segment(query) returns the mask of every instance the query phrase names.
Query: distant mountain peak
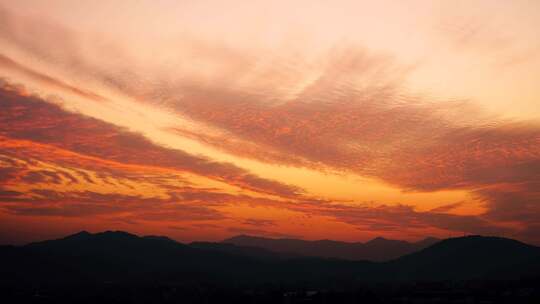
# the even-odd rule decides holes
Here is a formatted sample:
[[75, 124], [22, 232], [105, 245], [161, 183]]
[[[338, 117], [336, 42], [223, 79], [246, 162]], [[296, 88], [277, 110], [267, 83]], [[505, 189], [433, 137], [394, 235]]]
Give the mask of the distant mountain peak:
[[84, 230], [79, 232], [78, 232], [74, 234], [67, 236], [62, 239], [64, 239], [68, 240], [69, 239], [84, 239], [89, 237], [93, 235], [89, 232]]
[[368, 242], [368, 243], [371, 242], [388, 241], [390, 240], [381, 236], [379, 236], [369, 241]]
[[389, 239], [379, 236], [365, 243], [365, 245], [378, 245], [397, 244], [409, 244], [409, 242], [402, 240], [395, 240]]
[[94, 235], [103, 236], [114, 236], [133, 237], [137, 237], [139, 236], [123, 231], [116, 230], [118, 231], [116, 231], [108, 230], [103, 232], [102, 232], [94, 234]]
[[161, 240], [161, 241], [176, 242], [176, 241], [170, 238], [165, 236], [153, 235], [146, 235], [148, 236], [143, 236], [144, 239]]

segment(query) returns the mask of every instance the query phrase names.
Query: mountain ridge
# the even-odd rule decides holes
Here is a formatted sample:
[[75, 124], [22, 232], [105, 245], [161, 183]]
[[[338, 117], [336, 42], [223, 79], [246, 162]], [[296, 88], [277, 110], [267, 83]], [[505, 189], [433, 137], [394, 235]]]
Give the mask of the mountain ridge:
[[434, 244], [440, 240], [432, 237], [428, 237], [416, 242], [411, 242], [400, 240], [394, 240], [378, 237], [366, 242], [348, 242], [329, 240], [316, 240], [312, 241], [288, 238], [268, 238], [257, 236], [252, 236], [244, 234], [225, 239], [221, 242], [244, 246], [258, 247], [283, 254], [292, 254], [305, 256], [331, 258], [337, 258], [351, 260], [388, 261], [399, 257], [422, 249]]
[[184, 244], [161, 237], [143, 237], [123, 232], [106, 231], [99, 233], [79, 233], [58, 239], [34, 243], [22, 246], [0, 246], [0, 282], [8, 282], [105, 281], [160, 280], [180, 282], [199, 281], [221, 285], [236, 284], [266, 284], [270, 283], [289, 284], [303, 283], [321, 287], [346, 282], [353, 284], [364, 282], [432, 280], [467, 280], [483, 278], [496, 279], [514, 279], [524, 275], [540, 275], [540, 248], [510, 239], [491, 237], [474, 236], [446, 239], [421, 250], [387, 262], [352, 261], [333, 258], [307, 257], [284, 257], [256, 248], [235, 247], [218, 243], [200, 243]]

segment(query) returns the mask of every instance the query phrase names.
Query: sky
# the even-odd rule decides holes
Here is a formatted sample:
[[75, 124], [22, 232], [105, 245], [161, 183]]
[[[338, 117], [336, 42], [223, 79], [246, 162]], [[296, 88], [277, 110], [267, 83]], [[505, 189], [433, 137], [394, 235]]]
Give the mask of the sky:
[[472, 234], [505, 236], [540, 246], [540, 2], [532, 0], [498, 1], [387, 1], [240, 1], [139, 1], [0, 0], [0, 243], [21, 244], [81, 231], [124, 230], [140, 234], [166, 235], [180, 241], [206, 240], [215, 241], [240, 234], [287, 238], [365, 241], [377, 237], [415, 241], [430, 236], [442, 238]]

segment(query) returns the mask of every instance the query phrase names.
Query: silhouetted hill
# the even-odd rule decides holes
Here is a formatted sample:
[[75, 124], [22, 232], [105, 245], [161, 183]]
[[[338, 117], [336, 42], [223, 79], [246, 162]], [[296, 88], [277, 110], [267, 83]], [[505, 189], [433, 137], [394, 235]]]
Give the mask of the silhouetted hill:
[[537, 264], [540, 253], [540, 248], [523, 243], [515, 240], [497, 237], [467, 236], [468, 237], [452, 238], [441, 241], [421, 251], [404, 256], [388, 263], [389, 269], [396, 269], [396, 278], [407, 280], [425, 279], [430, 280], [461, 279], [489, 278], [506, 277], [511, 274], [516, 277], [528, 272], [527, 267]]
[[258, 247], [279, 253], [305, 256], [331, 258], [337, 258], [351, 260], [388, 261], [396, 258], [429, 247], [440, 240], [433, 238], [427, 238], [421, 241], [414, 243], [403, 241], [386, 239], [379, 237], [365, 243], [357, 242], [352, 243], [327, 240], [309, 241], [294, 239], [276, 239], [244, 235], [240, 235], [221, 241], [224, 243], [234, 244], [240, 246]]

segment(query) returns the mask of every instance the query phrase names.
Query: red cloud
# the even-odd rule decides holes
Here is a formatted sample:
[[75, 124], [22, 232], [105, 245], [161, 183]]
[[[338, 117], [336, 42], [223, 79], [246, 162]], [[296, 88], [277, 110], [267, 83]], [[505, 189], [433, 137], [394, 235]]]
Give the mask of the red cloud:
[[183, 151], [164, 148], [156, 145], [142, 136], [92, 118], [64, 111], [60, 107], [43, 101], [36, 97], [29, 97], [18, 95], [15, 91], [6, 90], [5, 86], [0, 92], [0, 105], [3, 110], [0, 114], [0, 122], [3, 126], [0, 130], [0, 135], [12, 139], [21, 139], [44, 144], [77, 153], [86, 156], [127, 164], [153, 166], [186, 171], [221, 180], [225, 182], [256, 191], [284, 196], [296, 196], [301, 189], [278, 182], [256, 176], [231, 164], [215, 162], [201, 157], [191, 155]]

